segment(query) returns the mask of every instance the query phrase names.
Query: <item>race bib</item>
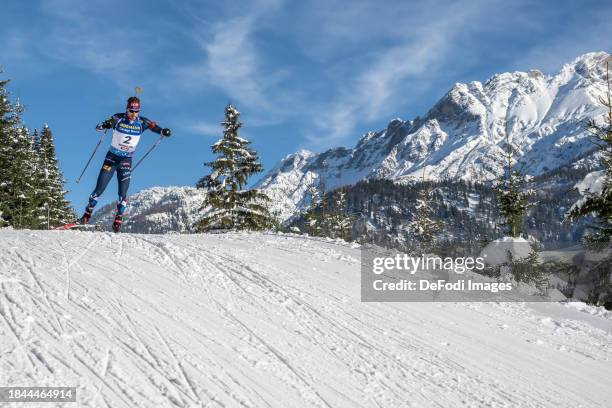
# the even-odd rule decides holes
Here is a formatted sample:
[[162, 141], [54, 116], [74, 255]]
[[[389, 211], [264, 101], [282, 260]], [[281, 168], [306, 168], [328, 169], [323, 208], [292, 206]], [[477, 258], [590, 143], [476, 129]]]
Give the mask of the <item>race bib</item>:
[[112, 147], [123, 152], [130, 153], [134, 152], [139, 141], [141, 131], [139, 126], [130, 125], [122, 123], [118, 123], [120, 124], [113, 130], [113, 134], [111, 144]]

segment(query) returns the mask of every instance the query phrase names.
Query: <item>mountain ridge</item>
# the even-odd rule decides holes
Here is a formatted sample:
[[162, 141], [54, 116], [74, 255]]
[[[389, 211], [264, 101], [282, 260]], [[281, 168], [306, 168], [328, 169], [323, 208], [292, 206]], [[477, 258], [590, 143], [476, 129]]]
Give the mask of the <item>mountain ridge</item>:
[[[366, 132], [356, 143], [354, 148], [336, 147], [317, 154], [303, 149], [285, 157], [257, 183], [256, 187], [266, 190], [276, 204], [275, 208], [284, 220], [308, 206], [307, 188], [323, 180], [329, 189], [351, 184], [366, 178], [384, 178], [403, 183], [408, 183], [425, 175], [426, 179], [435, 181], [444, 179], [489, 182], [503, 174], [506, 137], [518, 156], [517, 166], [524, 172], [534, 176], [573, 163], [574, 158], [590, 153], [593, 148], [582, 125], [586, 119], [598, 116], [604, 110], [599, 106], [598, 97], [603, 95], [605, 69], [602, 64], [609, 56], [604, 51], [585, 54], [564, 65], [555, 75], [546, 75], [535, 69], [525, 72], [519, 71], [495, 74], [484, 82], [457, 83], [423, 116], [411, 120], [393, 119], [384, 130]], [[587, 164], [595, 166], [594, 156]]]
[[[193, 232], [193, 226], [203, 214], [201, 208], [206, 194], [205, 190], [187, 186], [171, 186], [167, 187], [154, 187], [142, 190], [128, 197], [128, 213], [121, 230], [138, 233], [164, 233], [173, 231], [178, 232]], [[108, 230], [113, 221], [116, 206], [114, 202], [103, 206], [93, 214], [91, 223], [98, 224]]]

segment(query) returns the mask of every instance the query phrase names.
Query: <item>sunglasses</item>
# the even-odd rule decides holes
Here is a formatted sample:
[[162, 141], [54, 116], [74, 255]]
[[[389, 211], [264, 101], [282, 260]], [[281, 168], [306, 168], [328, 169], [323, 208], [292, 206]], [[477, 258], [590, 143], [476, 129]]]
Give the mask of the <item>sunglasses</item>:
[[140, 110], [129, 109], [127, 110], [131, 113], [139, 113]]

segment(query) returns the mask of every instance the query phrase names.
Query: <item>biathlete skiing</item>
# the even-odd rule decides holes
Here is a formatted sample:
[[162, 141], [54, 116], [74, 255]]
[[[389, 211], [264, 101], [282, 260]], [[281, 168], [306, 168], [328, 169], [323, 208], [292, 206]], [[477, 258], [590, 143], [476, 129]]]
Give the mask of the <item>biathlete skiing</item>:
[[153, 121], [139, 115], [141, 107], [140, 99], [134, 96], [127, 99], [126, 113], [117, 113], [96, 126], [96, 131], [106, 131], [112, 128], [112, 138], [111, 145], [100, 170], [95, 188], [91, 194], [83, 215], [77, 223], [83, 225], [88, 223], [99, 198], [116, 171], [118, 184], [118, 199], [115, 217], [112, 227], [114, 232], [119, 232], [127, 206], [127, 194], [131, 176], [132, 166], [132, 157], [139, 142], [141, 134], [147, 130], [151, 131], [166, 137], [171, 136], [171, 130], [167, 128], [162, 128]]

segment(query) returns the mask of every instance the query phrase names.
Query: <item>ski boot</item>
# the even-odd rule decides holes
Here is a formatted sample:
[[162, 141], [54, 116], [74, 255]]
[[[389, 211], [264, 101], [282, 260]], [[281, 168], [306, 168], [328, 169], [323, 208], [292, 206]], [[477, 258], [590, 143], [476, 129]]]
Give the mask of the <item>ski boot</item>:
[[94, 208], [97, 203], [96, 197], [92, 196], [89, 197], [89, 202], [82, 217], [76, 222], [79, 224], [84, 225], [88, 223], [92, 215]]
[[114, 221], [112, 225], [112, 230], [116, 233], [118, 233], [120, 230], [122, 222], [122, 215], [118, 215], [120, 214], [116, 215]]
[[117, 210], [114, 221], [112, 225], [112, 230], [117, 234], [120, 230], [123, 216], [125, 212], [127, 206], [127, 202], [124, 200], [122, 200], [118, 202], [117, 206]]

